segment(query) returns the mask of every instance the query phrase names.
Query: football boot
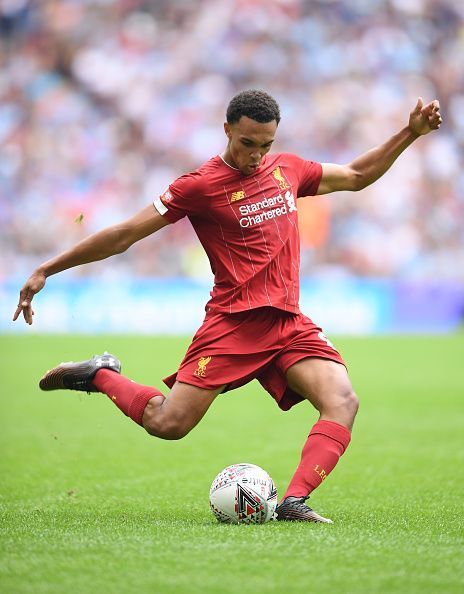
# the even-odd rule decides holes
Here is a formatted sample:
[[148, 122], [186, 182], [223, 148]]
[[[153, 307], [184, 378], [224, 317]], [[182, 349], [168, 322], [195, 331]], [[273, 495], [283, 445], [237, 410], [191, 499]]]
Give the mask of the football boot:
[[43, 376], [39, 383], [40, 390], [48, 391], [62, 389], [67, 389], [88, 392], [99, 392], [91, 382], [99, 369], [108, 369], [117, 373], [121, 373], [121, 362], [114, 356], [106, 352], [101, 355], [96, 355], [88, 360], [77, 362], [65, 362], [50, 370]]
[[304, 503], [309, 497], [299, 497], [287, 496], [276, 508], [276, 519], [279, 521], [303, 521], [333, 524], [332, 520], [325, 518], [317, 513]]

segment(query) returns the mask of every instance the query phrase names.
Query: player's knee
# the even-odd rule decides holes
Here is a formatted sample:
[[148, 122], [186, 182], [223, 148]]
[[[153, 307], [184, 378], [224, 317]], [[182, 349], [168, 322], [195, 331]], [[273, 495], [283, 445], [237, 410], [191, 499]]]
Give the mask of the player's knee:
[[322, 405], [320, 409], [321, 414], [338, 415], [342, 415], [344, 419], [351, 420], [355, 418], [359, 405], [359, 401], [351, 386], [343, 386], [331, 392], [328, 397], [322, 400]]
[[160, 418], [161, 414], [157, 417], [154, 417], [144, 420], [144, 428], [150, 435], [167, 440], [179, 440], [186, 436], [190, 432], [190, 427], [184, 423], [174, 420], [168, 420]]
[[170, 440], [179, 440], [186, 436], [190, 432], [190, 427], [184, 424], [180, 423], [173, 423], [164, 428], [163, 435], [163, 439]]
[[344, 391], [341, 396], [341, 401], [343, 407], [349, 415], [353, 418], [356, 416], [359, 406], [359, 400], [355, 392], [350, 388]]

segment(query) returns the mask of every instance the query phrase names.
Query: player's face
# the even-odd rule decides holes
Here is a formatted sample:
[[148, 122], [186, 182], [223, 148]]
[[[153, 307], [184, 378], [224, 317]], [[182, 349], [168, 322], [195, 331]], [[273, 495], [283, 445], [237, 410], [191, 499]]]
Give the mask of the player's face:
[[264, 156], [271, 148], [277, 128], [277, 122], [274, 120], [268, 123], [260, 123], [243, 115], [238, 122], [233, 124], [224, 123], [224, 129], [228, 139], [228, 144], [225, 152], [223, 156], [225, 161], [233, 167], [237, 168], [245, 175], [249, 175], [256, 172]]

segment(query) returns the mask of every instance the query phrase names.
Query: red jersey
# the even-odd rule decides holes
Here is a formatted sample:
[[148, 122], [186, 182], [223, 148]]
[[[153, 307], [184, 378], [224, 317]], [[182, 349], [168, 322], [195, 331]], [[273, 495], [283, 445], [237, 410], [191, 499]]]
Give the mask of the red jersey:
[[316, 194], [322, 174], [322, 165], [291, 154], [274, 154], [265, 156], [256, 172], [247, 176], [224, 162], [220, 155], [212, 158], [195, 171], [182, 176], [172, 183], [154, 204], [159, 213], [172, 223], [187, 215], [208, 257], [216, 280], [207, 305], [207, 311], [234, 313], [264, 306], [270, 306], [294, 313], [299, 312], [299, 274], [300, 250], [296, 198]]

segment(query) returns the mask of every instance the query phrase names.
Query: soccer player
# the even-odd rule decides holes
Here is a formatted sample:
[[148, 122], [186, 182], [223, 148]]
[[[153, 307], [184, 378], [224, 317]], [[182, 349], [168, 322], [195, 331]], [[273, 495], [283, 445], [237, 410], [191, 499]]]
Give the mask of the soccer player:
[[299, 310], [299, 239], [297, 219], [297, 198], [346, 190], [357, 191], [373, 183], [387, 171], [402, 152], [417, 138], [439, 128], [442, 120], [437, 99], [425, 105], [420, 97], [410, 115], [408, 124], [384, 143], [344, 165], [307, 161], [292, 154], [269, 154], [280, 119], [278, 103], [264, 91], [248, 90], [233, 97], [228, 106], [224, 128], [227, 144], [224, 154], [213, 157], [196, 170], [177, 179], [154, 202], [129, 219], [92, 235], [36, 269], [22, 288], [14, 320], [22, 313], [26, 322], [32, 324], [32, 298], [43, 288], [48, 277], [69, 268], [103, 259], [125, 251], [136, 242], [185, 216], [189, 219], [209, 258], [215, 278], [205, 317], [176, 373], [164, 379], [170, 390], [166, 397], [156, 388], [139, 384], [120, 374], [121, 364], [115, 356], [105, 353], [82, 362], [62, 363], [44, 375], [39, 384], [42, 390], [68, 389], [103, 393], [128, 416], [153, 436], [170, 440], [181, 439], [197, 425], [219, 394], [243, 385], [256, 378], [284, 411], [301, 401], [308, 400], [320, 414], [303, 447], [301, 460], [277, 509], [277, 519], [332, 523], [306, 505], [305, 501], [333, 469], [349, 444], [358, 403], [341, 356], [316, 324]]

